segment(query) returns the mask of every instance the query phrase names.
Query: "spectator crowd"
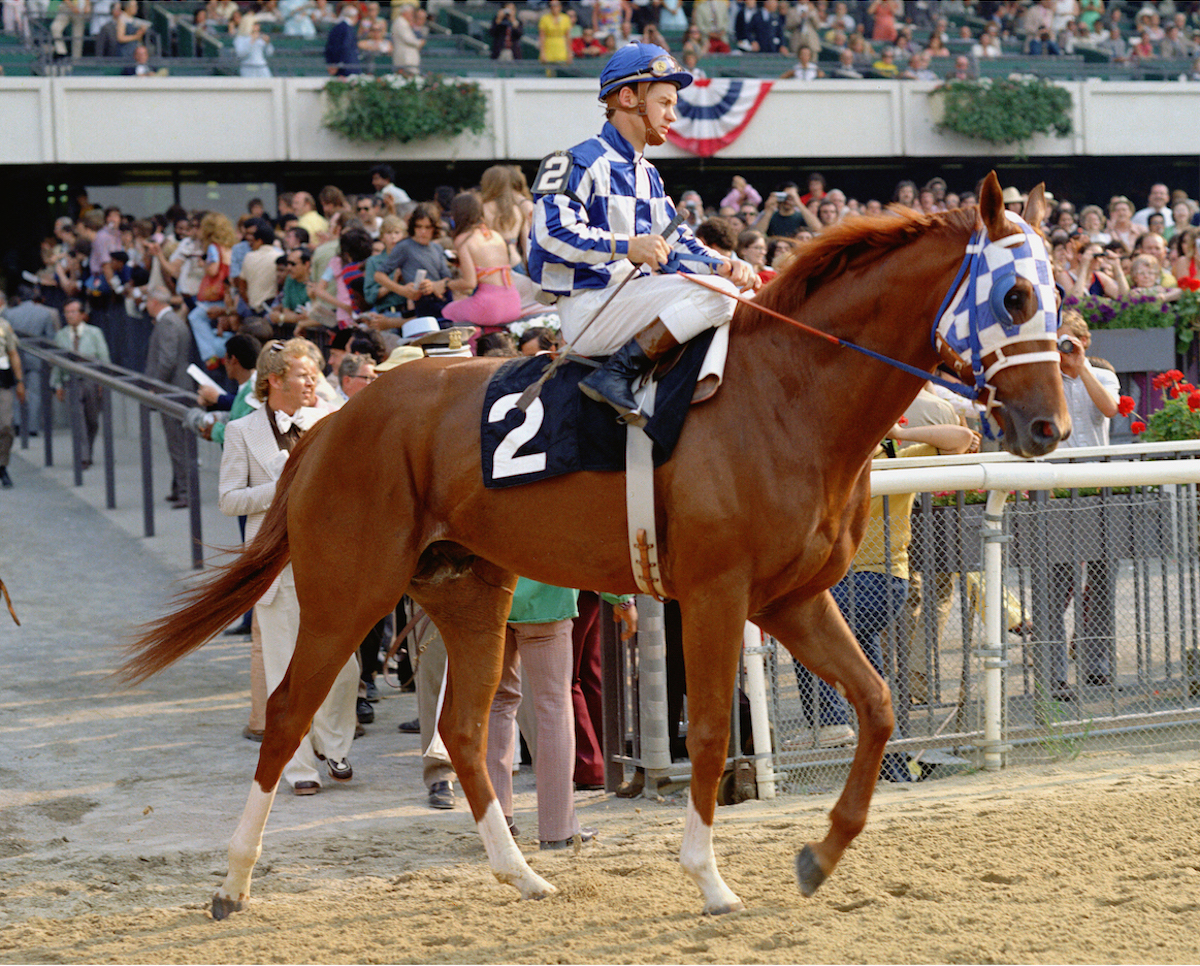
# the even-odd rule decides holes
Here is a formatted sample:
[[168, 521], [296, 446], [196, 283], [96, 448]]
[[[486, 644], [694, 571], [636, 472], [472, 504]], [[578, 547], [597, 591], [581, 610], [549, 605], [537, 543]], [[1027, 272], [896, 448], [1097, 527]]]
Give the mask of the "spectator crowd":
[[[720, 56], [787, 55], [797, 60], [782, 76], [795, 79], [842, 78], [970, 79], [979, 76], [981, 62], [1007, 55], [1058, 57], [1084, 55], [1122, 65], [1158, 61], [1191, 61], [1181, 76], [1200, 80], [1200, 3], [1135, 0], [511, 0], [486, 4], [496, 10], [480, 37], [496, 61], [536, 57], [549, 66], [603, 58], [630, 41], [652, 42], [672, 51], [687, 68], [703, 76], [702, 59]], [[458, 0], [141, 0], [35, 0], [4, 3], [4, 30], [29, 37], [32, 20], [47, 24], [55, 58], [80, 58], [86, 39], [96, 55], [126, 59], [125, 74], [152, 75], [166, 70], [154, 62], [156, 40], [147, 17], [151, 2], [229, 46], [238, 59], [242, 76], [271, 76], [272, 37], [308, 39], [322, 48], [330, 75], [347, 76], [368, 69], [414, 74], [422, 72], [422, 52], [440, 8], [460, 6]]]

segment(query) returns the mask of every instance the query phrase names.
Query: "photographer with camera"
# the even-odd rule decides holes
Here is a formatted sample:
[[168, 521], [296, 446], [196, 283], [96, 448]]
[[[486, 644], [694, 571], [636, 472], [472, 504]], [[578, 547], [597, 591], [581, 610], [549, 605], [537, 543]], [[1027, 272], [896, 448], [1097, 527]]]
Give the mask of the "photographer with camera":
[[523, 27], [517, 14], [515, 2], [506, 2], [498, 11], [489, 31], [491, 36], [491, 59], [496, 60], [510, 60], [521, 59], [521, 42]]
[[1119, 253], [1107, 249], [1097, 242], [1092, 241], [1085, 230], [1077, 228], [1071, 232], [1066, 247], [1067, 265], [1055, 268], [1055, 281], [1064, 288], [1066, 294], [1078, 298], [1088, 294], [1113, 298], [1128, 295], [1130, 287], [1122, 266]]
[[801, 203], [797, 183], [790, 181], [780, 184], [765, 200], [762, 211], [757, 221], [748, 227], [760, 232], [767, 237], [792, 237], [802, 228], [807, 227], [816, 232], [822, 227], [814, 214]]
[[[1073, 701], [1077, 696], [1067, 681], [1068, 653], [1063, 615], [1073, 597], [1075, 609], [1075, 654], [1078, 684], [1103, 687], [1109, 683], [1115, 645], [1115, 560], [1094, 559], [1081, 562], [1052, 563], [1049, 609], [1050, 624], [1044, 636], [1051, 649], [1047, 696], [1058, 701]], [[1072, 423], [1071, 436], [1060, 444], [1064, 447], [1107, 446], [1109, 442], [1109, 422], [1118, 410], [1119, 384], [1115, 373], [1085, 358], [1091, 335], [1087, 324], [1078, 311], [1069, 308], [1062, 313], [1062, 322], [1057, 333], [1060, 365], [1067, 404]], [[1086, 583], [1082, 578], [1082, 567], [1086, 566]]]

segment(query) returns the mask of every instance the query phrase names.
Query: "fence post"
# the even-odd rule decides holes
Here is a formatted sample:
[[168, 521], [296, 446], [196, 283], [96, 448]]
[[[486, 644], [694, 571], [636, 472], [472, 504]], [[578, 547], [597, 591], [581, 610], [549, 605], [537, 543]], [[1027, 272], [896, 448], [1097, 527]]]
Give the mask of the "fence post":
[[50, 380], [52, 368], [47, 364], [44, 370], [40, 390], [42, 398], [42, 425], [41, 430], [44, 441], [44, 453], [45, 467], [53, 466], [53, 445], [52, 441], [53, 433], [54, 416], [53, 403], [55, 392]]
[[100, 389], [101, 393], [101, 405], [102, 427], [104, 446], [104, 468], [106, 499], [106, 505], [108, 509], [112, 510], [117, 508], [115, 473], [113, 396], [108, 387], [102, 385]]
[[984, 565], [984, 608], [985, 646], [977, 651], [984, 663], [984, 736], [981, 743], [985, 770], [998, 770], [1004, 766], [1008, 746], [1003, 743], [1003, 727], [1004, 707], [1003, 684], [1004, 669], [1008, 667], [1004, 634], [1004, 618], [1002, 576], [1003, 543], [1011, 539], [1002, 533], [1003, 514], [1008, 492], [1001, 490], [991, 490], [988, 495], [982, 526]]
[[144, 536], [149, 537], [155, 536], [154, 511], [154, 497], [152, 463], [151, 422], [151, 409], [144, 405], [139, 405], [143, 502]]
[[83, 379], [73, 374], [67, 377], [67, 399], [72, 437], [74, 485], [80, 488], [83, 484], [82, 456], [86, 431], [82, 406]]
[[646, 778], [645, 787], [649, 796], [657, 792], [656, 778], [669, 776], [672, 763], [667, 716], [666, 634], [663, 603], [649, 595], [638, 598], [639, 608], [638, 639], [639, 721], [641, 758]]
[[745, 688], [750, 707], [751, 722], [754, 745], [757, 794], [758, 800], [775, 798], [773, 751], [767, 704], [767, 695], [762, 632], [755, 624], [748, 622], [744, 625], [743, 644], [743, 659], [745, 671]]

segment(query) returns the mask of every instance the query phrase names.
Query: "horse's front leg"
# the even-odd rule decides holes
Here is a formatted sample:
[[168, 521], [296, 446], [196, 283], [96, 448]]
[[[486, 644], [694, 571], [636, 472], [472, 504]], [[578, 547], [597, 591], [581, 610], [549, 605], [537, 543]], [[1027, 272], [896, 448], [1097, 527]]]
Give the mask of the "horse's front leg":
[[823, 841], [807, 843], [796, 858], [796, 872], [800, 891], [810, 897], [833, 871], [847, 846], [865, 827], [869, 806], [879, 773], [886, 744], [892, 732], [894, 720], [889, 688], [870, 664], [828, 591], [807, 600], [783, 599], [752, 618], [761, 628], [781, 642], [795, 658], [832, 686], [841, 685], [859, 720], [859, 735], [855, 755], [844, 789], [830, 815], [831, 827]]
[[487, 773], [486, 758], [489, 710], [500, 679], [504, 655], [504, 635], [516, 578], [485, 561], [475, 560], [470, 570], [450, 580], [424, 583], [416, 580], [409, 591], [438, 627], [446, 646], [450, 679], [438, 726], [481, 837], [496, 880], [515, 887], [524, 899], [540, 899], [557, 892], [555, 887], [532, 870], [515, 843]]
[[718, 788], [727, 756], [730, 730], [730, 716], [745, 623], [745, 599], [730, 600], [730, 593], [708, 587], [680, 601], [689, 713], [687, 746], [693, 772], [680, 857], [681, 865], [703, 893], [705, 914], [721, 914], [744, 909], [744, 904], [725, 882], [717, 869], [712, 840], [712, 831]]
[[253, 870], [261, 854], [263, 832], [273, 804], [277, 785], [264, 792], [256, 780], [252, 785], [244, 811], [230, 843], [228, 853], [228, 870], [226, 878], [213, 896], [211, 907], [212, 916], [216, 920], [222, 920], [231, 914], [242, 910], [249, 895]]

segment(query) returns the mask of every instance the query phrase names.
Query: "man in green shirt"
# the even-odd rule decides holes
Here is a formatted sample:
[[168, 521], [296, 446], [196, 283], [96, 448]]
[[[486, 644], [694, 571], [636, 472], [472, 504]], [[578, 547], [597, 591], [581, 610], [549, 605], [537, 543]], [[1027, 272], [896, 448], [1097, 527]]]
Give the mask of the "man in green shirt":
[[305, 245], [285, 253], [281, 258], [286, 258], [287, 273], [277, 302], [270, 308], [269, 317], [273, 324], [279, 326], [291, 324], [301, 329], [311, 322], [306, 309], [311, 300], [309, 289], [311, 277], [311, 250]]
[[[577, 615], [578, 590], [550, 586], [521, 576], [515, 589], [507, 627], [503, 671], [489, 717], [487, 759], [488, 771], [498, 802], [512, 829], [512, 767], [515, 749], [513, 722], [522, 699], [521, 669], [524, 664], [530, 702], [537, 721], [537, 740], [534, 755], [538, 804], [539, 848], [556, 849], [568, 847], [577, 833], [585, 843], [595, 837], [596, 829], [580, 827], [573, 803], [573, 781], [576, 752], [574, 716], [571, 692], [573, 668], [572, 622]], [[603, 596], [617, 607], [616, 616], [626, 624], [625, 639], [636, 631], [637, 614], [632, 597]]]

